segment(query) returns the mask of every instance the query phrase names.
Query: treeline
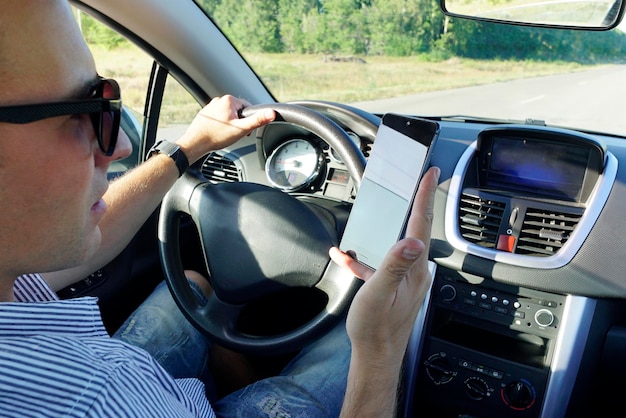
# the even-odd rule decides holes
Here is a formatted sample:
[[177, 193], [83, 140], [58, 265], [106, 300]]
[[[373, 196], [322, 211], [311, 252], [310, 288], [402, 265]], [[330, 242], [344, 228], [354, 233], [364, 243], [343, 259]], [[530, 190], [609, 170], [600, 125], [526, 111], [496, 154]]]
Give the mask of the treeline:
[[[429, 55], [434, 59], [443, 59], [455, 56], [479, 59], [556, 60], [596, 63], [616, 61], [616, 57], [626, 56], [626, 34], [616, 30], [605, 32], [541, 29], [446, 18], [440, 9], [438, 0], [197, 0], [209, 13], [231, 40], [242, 52], [299, 53], [362, 56], [382, 55], [387, 56]], [[82, 19], [83, 32], [95, 42], [111, 46], [124, 41], [116, 35], [90, 23], [89, 19]]]
[[199, 0], [233, 41], [242, 51], [316, 53], [330, 54], [407, 56], [426, 53], [446, 56], [450, 55], [480, 59], [488, 58], [580, 61], [582, 51], [586, 50], [585, 59], [593, 62], [612, 61], [626, 52], [626, 35], [619, 31], [602, 32], [553, 30], [484, 23], [462, 19], [446, 19], [440, 9], [438, 0]]

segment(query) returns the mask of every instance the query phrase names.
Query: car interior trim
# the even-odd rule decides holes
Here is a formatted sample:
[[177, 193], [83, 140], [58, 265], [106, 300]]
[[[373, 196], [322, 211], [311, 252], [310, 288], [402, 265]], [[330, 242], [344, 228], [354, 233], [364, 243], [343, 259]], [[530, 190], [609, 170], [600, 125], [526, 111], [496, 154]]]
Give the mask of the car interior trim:
[[571, 295], [567, 297], [563, 314], [562, 328], [557, 338], [554, 356], [551, 367], [551, 372], [545, 395], [545, 401], [541, 416], [550, 417], [563, 416], [566, 411], [583, 355], [584, 347], [588, 337], [596, 304], [595, 299]]
[[561, 267], [570, 262], [579, 250], [598, 218], [608, 198], [616, 178], [618, 165], [616, 157], [609, 151], [606, 155], [606, 165], [603, 172], [599, 176], [596, 186], [590, 196], [588, 205], [575, 230], [559, 252], [553, 255], [541, 258], [493, 250], [470, 243], [461, 237], [459, 230], [459, 225], [457, 213], [462, 190], [462, 184], [471, 161], [477, 151], [477, 141], [470, 144], [459, 160], [450, 181], [450, 186], [447, 197], [445, 213], [445, 232], [448, 242], [455, 248], [460, 251], [487, 259], [516, 266], [543, 269], [553, 269]]

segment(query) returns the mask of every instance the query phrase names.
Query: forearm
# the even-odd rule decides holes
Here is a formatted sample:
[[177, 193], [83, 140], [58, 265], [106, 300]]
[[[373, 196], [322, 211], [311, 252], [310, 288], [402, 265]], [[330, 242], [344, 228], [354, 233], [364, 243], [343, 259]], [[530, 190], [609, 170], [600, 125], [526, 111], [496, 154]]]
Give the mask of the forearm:
[[391, 418], [396, 415], [397, 401], [397, 393], [401, 368], [401, 361], [393, 360], [381, 361], [380, 356], [366, 356], [360, 361], [359, 356], [353, 352], [348, 377], [347, 387], [341, 414], [341, 418], [369, 417], [378, 418], [387, 417]]
[[109, 263], [125, 248], [136, 233], [158, 206], [164, 196], [177, 179], [177, 169], [171, 158], [160, 154], [150, 159], [112, 182], [103, 198], [107, 205], [107, 212], [99, 224], [102, 236], [101, 246], [96, 254], [80, 266], [71, 269], [43, 274], [44, 278], [55, 291], [59, 290], [83, 278]]

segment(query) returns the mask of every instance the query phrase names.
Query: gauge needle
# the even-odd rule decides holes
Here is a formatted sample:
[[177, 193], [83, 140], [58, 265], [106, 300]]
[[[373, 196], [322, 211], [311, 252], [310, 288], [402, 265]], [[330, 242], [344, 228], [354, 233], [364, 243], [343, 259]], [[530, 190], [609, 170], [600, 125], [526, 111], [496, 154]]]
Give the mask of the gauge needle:
[[291, 166], [295, 168], [301, 167], [303, 163], [297, 160], [287, 160], [285, 161], [278, 162], [286, 168], [289, 166]]

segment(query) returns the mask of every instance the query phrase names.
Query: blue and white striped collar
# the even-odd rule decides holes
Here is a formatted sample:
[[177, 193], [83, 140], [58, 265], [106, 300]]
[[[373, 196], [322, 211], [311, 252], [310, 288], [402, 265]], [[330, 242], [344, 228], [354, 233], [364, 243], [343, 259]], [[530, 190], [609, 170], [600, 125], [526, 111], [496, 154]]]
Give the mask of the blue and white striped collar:
[[101, 318], [96, 297], [84, 297], [75, 299], [39, 302], [0, 302], [0, 338], [11, 337], [22, 337], [48, 335], [72, 337], [103, 337], [108, 335]]

